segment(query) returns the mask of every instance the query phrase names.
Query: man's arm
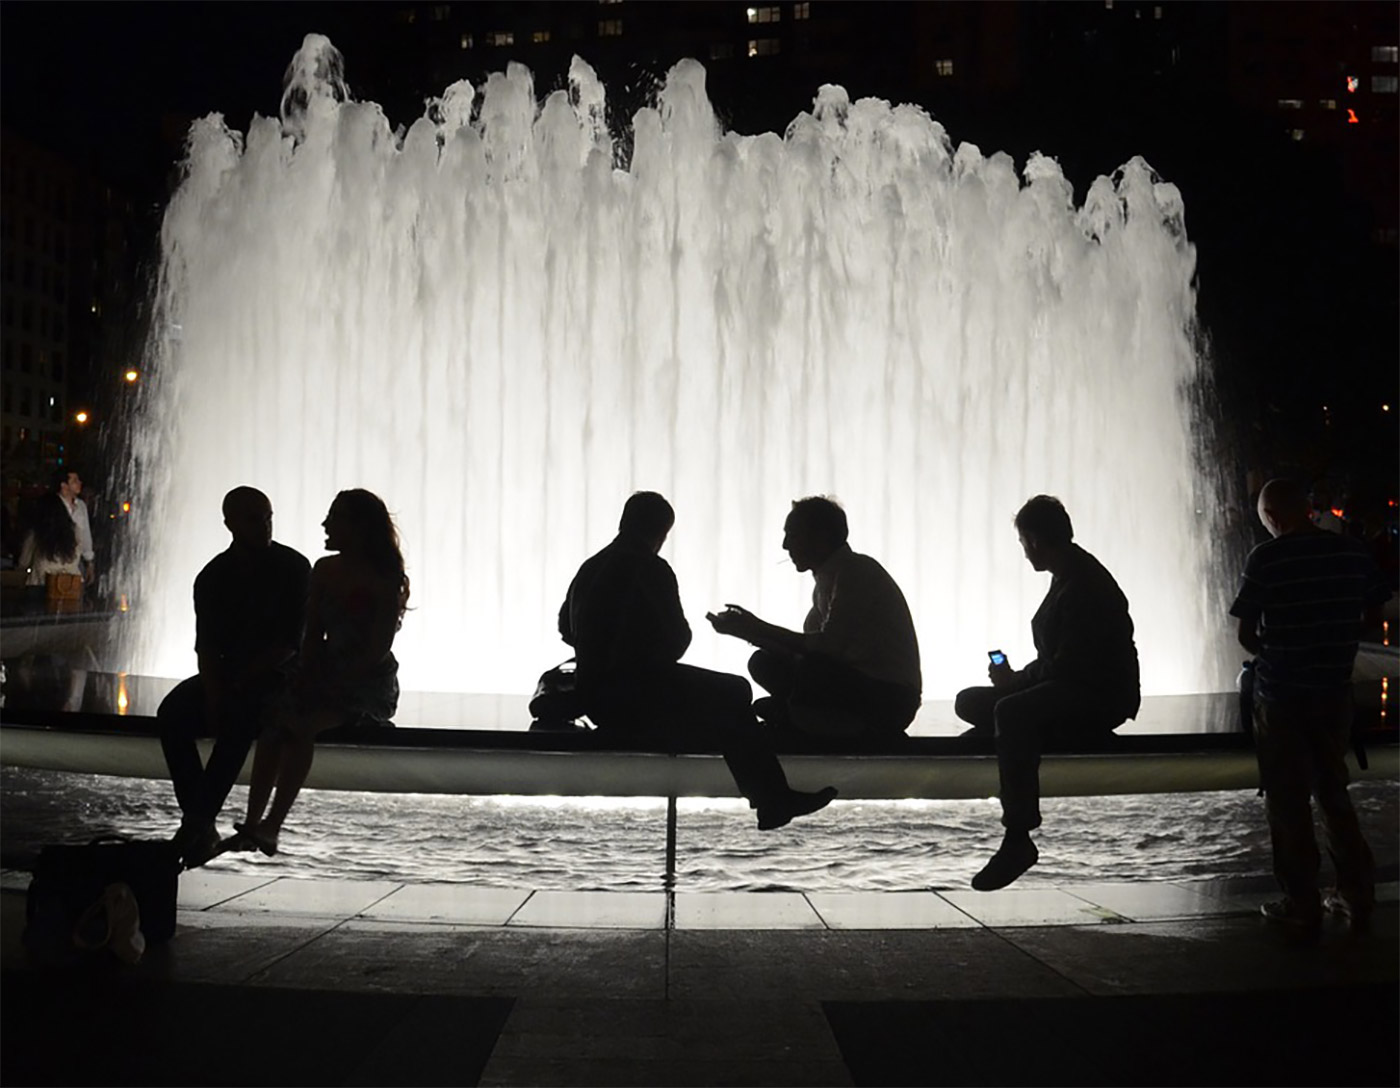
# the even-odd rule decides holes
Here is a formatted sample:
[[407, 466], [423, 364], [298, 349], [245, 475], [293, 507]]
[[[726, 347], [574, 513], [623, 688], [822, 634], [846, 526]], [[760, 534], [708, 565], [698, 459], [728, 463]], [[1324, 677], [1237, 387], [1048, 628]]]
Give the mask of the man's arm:
[[1259, 655], [1263, 648], [1259, 633], [1259, 621], [1262, 614], [1257, 610], [1251, 609], [1240, 612], [1237, 635], [1240, 645], [1252, 655]]

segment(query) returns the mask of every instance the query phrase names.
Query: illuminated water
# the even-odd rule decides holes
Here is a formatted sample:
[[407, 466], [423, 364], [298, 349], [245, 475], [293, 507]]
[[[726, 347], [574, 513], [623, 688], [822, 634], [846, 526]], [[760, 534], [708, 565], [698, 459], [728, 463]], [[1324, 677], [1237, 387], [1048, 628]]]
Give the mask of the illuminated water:
[[[275, 859], [226, 855], [211, 866], [217, 870], [279, 876], [457, 882], [502, 887], [615, 890], [659, 888], [664, 870], [665, 803], [651, 800], [543, 799], [337, 793], [305, 791]], [[677, 889], [688, 891], [789, 889], [802, 891], [907, 890], [925, 887], [964, 887], [1001, 839], [997, 805], [990, 801], [835, 802], [827, 811], [776, 833], [758, 833], [742, 801], [681, 800], [679, 806]], [[1061, 882], [1198, 879], [1267, 874], [1270, 867], [1262, 800], [1249, 790], [1216, 793], [1044, 799], [1040, 863], [1017, 886]], [[167, 837], [179, 821], [169, 783], [7, 769], [0, 776], [0, 809], [6, 855], [61, 841], [84, 841], [106, 830], [138, 837]], [[1400, 790], [1394, 782], [1364, 782], [1351, 791], [1379, 864], [1394, 865], [1400, 850], [1394, 830], [1400, 821]], [[231, 796], [222, 827], [242, 811], [245, 791], [239, 786]]]
[[[860, 99], [827, 85], [784, 135], [740, 136], [719, 130], [696, 62], [673, 68], [656, 105], [633, 117], [626, 163], [602, 123], [605, 88], [576, 60], [568, 89], [537, 101], [531, 75], [516, 64], [478, 88], [458, 82], [400, 137], [375, 104], [340, 100], [325, 39], [307, 38], [292, 87], [306, 104], [235, 134], [214, 114], [193, 125], [186, 176], [168, 207], [135, 492], [145, 545], [120, 577], [137, 602], [141, 636], [124, 657], [130, 670], [175, 677], [193, 672], [190, 584], [201, 564], [227, 544], [217, 505], [228, 487], [252, 483], [272, 496], [278, 539], [317, 556], [320, 520], [336, 490], [359, 485], [383, 494], [402, 527], [415, 598], [396, 649], [408, 689], [528, 692], [540, 670], [566, 655], [553, 630], [558, 604], [577, 563], [611, 538], [623, 498], [637, 487], [664, 491], [679, 511], [668, 549], [691, 621], [730, 600], [796, 626], [811, 584], [780, 561], [781, 523], [794, 496], [835, 493], [850, 510], [853, 546], [879, 557], [904, 588], [919, 628], [928, 695], [945, 697], [984, 674], [986, 648], [1002, 646], [1016, 664], [1032, 657], [1027, 623], [1046, 586], [1022, 561], [1009, 517], [1034, 492], [1063, 497], [1082, 542], [1115, 573], [1132, 603], [1147, 695], [1229, 688], [1219, 590], [1232, 581], [1210, 558], [1218, 502], [1196, 469], [1189, 397], [1201, 387], [1183, 196], [1138, 158], [1092, 184], [1079, 203], [1053, 159], [1037, 155], [1023, 166], [953, 139], [920, 109]], [[741, 672], [745, 648], [700, 630], [688, 660]]]

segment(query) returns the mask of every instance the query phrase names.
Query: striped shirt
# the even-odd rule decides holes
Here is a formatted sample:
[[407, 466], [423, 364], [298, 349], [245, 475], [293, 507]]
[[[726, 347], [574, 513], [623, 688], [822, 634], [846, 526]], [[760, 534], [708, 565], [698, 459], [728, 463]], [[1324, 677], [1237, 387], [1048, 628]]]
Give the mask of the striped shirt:
[[1256, 693], [1265, 700], [1335, 690], [1349, 684], [1361, 632], [1363, 613], [1367, 607], [1386, 601], [1391, 593], [1381, 573], [1362, 541], [1314, 529], [1305, 529], [1264, 542], [1253, 549], [1246, 562], [1241, 585], [1229, 614], [1244, 620], [1257, 616], [1262, 649], [1256, 661]]

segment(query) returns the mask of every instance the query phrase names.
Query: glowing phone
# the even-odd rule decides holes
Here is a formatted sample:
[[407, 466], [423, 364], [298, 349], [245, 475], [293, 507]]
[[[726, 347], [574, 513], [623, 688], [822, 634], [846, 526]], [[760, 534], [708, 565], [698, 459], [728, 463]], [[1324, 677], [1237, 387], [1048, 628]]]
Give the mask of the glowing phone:
[[989, 659], [992, 665], [997, 666], [1001, 666], [1007, 663], [1006, 655], [1001, 650], [993, 650], [988, 652]]

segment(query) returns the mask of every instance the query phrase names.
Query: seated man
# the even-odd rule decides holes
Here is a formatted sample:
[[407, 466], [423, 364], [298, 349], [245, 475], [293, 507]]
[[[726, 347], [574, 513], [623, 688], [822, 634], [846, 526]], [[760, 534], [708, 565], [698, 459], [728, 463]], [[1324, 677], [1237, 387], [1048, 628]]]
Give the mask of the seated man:
[[756, 810], [760, 830], [771, 830], [823, 807], [837, 794], [832, 787], [810, 794], [790, 789], [779, 761], [760, 734], [751, 710], [751, 688], [743, 678], [677, 663], [691, 641], [672, 569], [658, 554], [675, 520], [668, 500], [653, 492], [636, 492], [626, 501], [615, 540], [584, 563], [573, 580], [559, 614], [560, 635], [576, 652], [575, 688], [587, 714], [604, 733], [666, 734], [678, 730], [713, 741], [721, 750], [740, 791]]
[[751, 675], [773, 698], [759, 702], [770, 724], [805, 734], [876, 743], [902, 734], [913, 720], [921, 702], [921, 668], [916, 632], [905, 600], [897, 584], [874, 558], [854, 552], [847, 543], [848, 527], [845, 511], [828, 497], [809, 497], [794, 502], [785, 523], [783, 544], [798, 572], [812, 571], [814, 579], [813, 604], [800, 633], [770, 624], [734, 604], [709, 618], [718, 632], [741, 638], [759, 647], [748, 662]]
[[[157, 710], [162, 746], [183, 819], [173, 842], [187, 869], [201, 865], [220, 850], [215, 821], [259, 731], [272, 700], [285, 689], [301, 639], [310, 580], [310, 564], [301, 554], [272, 540], [272, 507], [266, 495], [251, 487], [237, 487], [224, 496], [222, 511], [232, 544], [203, 567], [194, 584], [198, 674], [182, 682], [167, 695]], [[212, 735], [216, 740], [207, 765], [202, 765], [195, 738]]]
[[1029, 832], [1040, 825], [1038, 772], [1041, 752], [1048, 744], [1067, 745], [1097, 742], [1137, 713], [1140, 703], [1139, 669], [1128, 602], [1111, 575], [1091, 554], [1074, 544], [1070, 517], [1058, 499], [1040, 494], [1025, 503], [1014, 520], [1026, 558], [1035, 570], [1051, 572], [1051, 586], [1030, 624], [1038, 657], [1018, 672], [1005, 661], [989, 666], [990, 687], [968, 688], [957, 695], [954, 711], [978, 733], [995, 736], [1005, 834], [1000, 848], [971, 882], [974, 889], [990, 892], [1012, 883], [1035, 863], [1039, 854]]

